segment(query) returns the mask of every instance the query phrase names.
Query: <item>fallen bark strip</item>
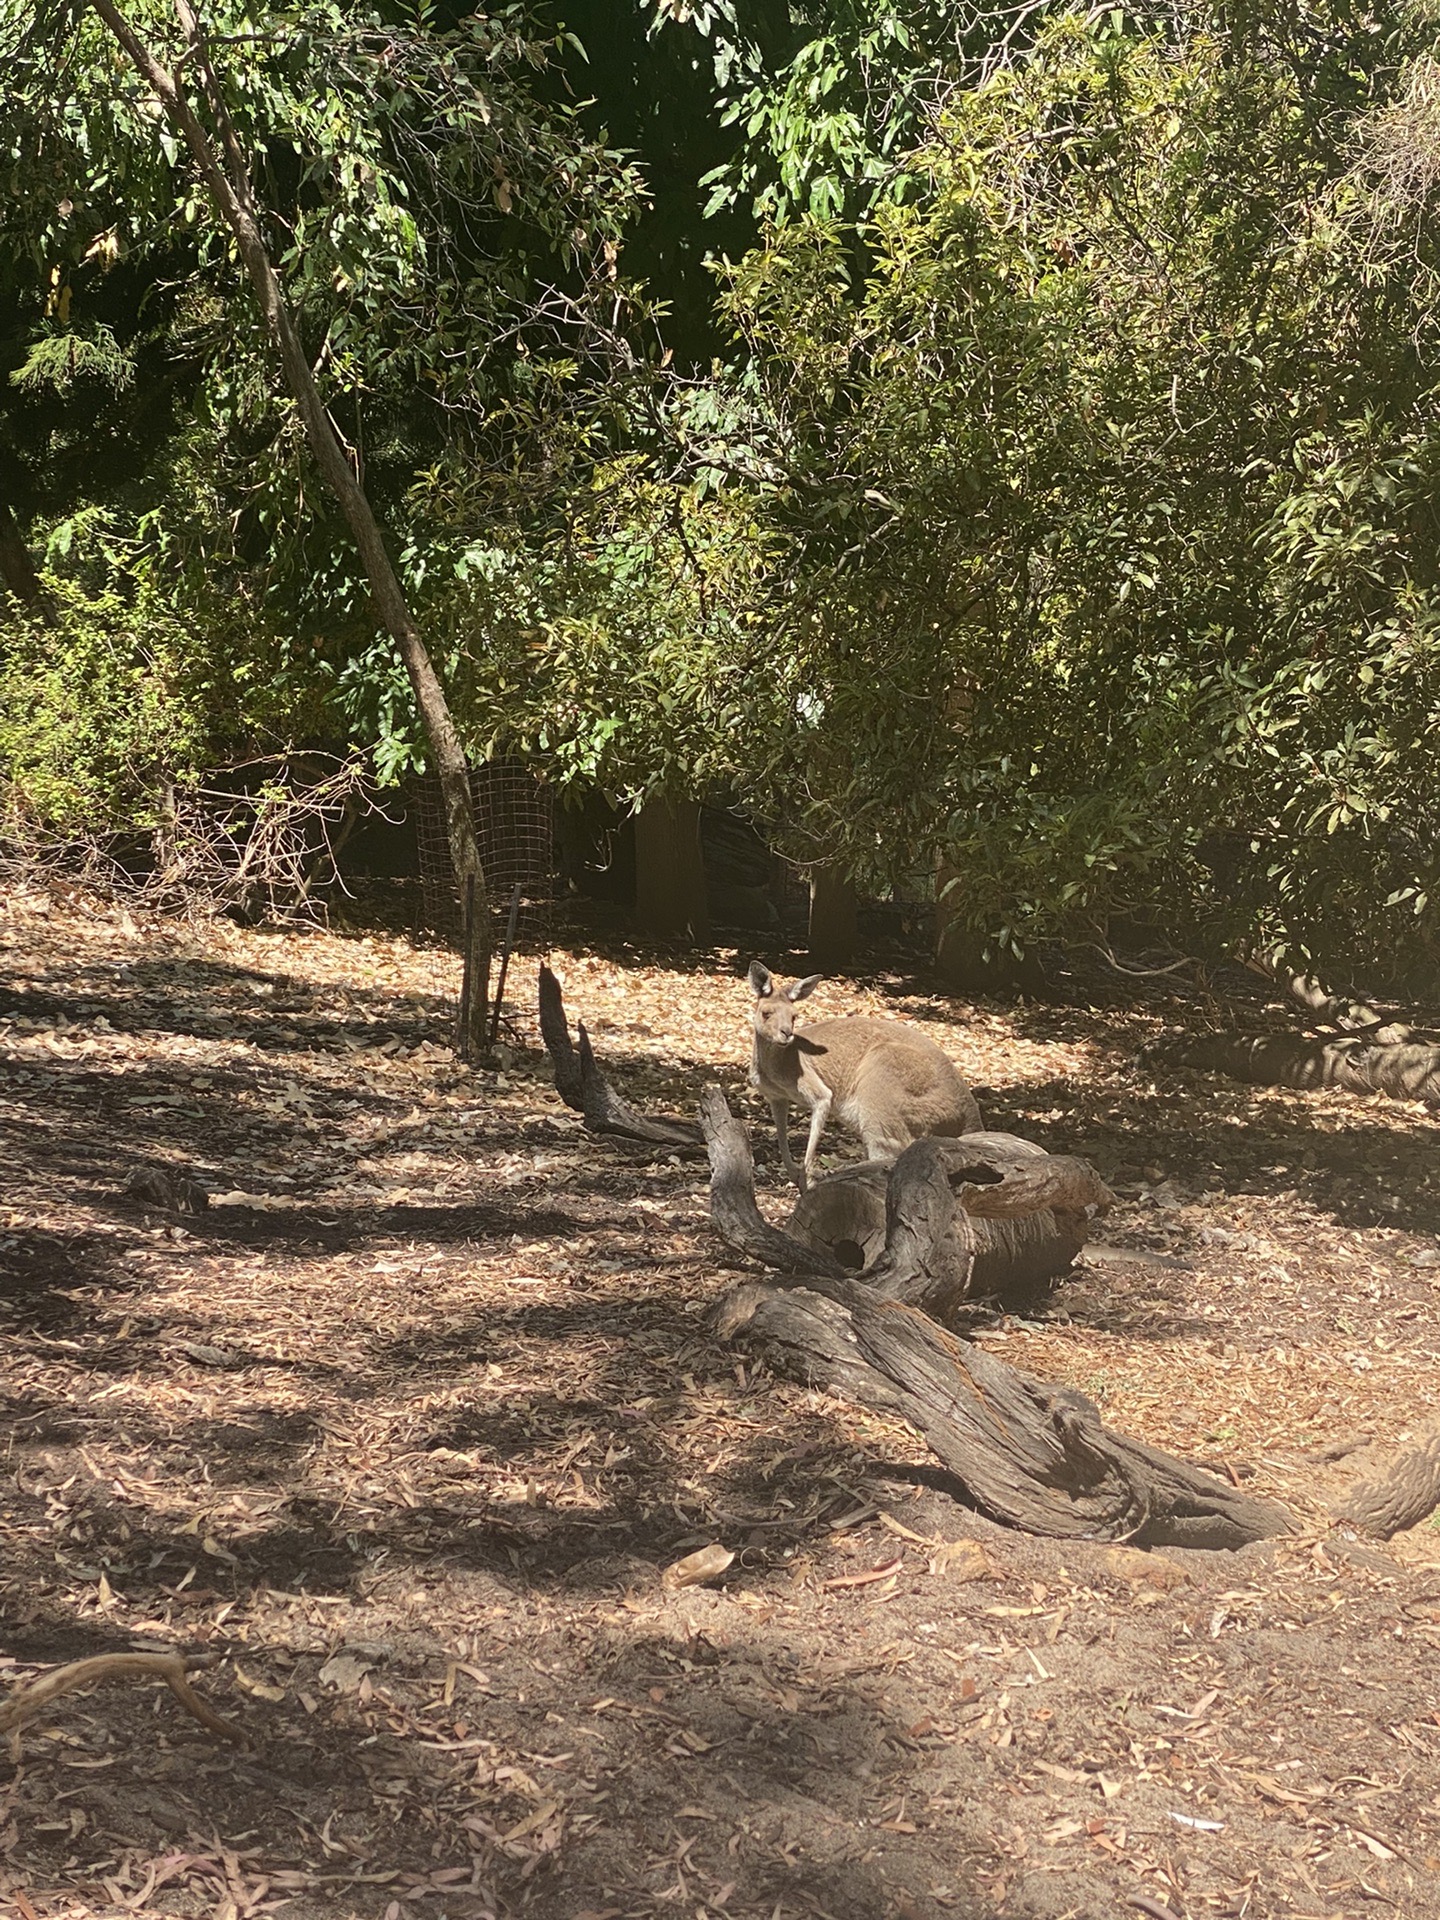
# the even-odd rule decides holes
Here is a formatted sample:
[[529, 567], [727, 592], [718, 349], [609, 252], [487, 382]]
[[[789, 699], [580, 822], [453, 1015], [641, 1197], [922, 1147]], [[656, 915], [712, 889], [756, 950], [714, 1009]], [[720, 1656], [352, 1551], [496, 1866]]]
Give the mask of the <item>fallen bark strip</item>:
[[[1106, 1430], [1091, 1402], [1074, 1390], [1030, 1379], [957, 1337], [894, 1290], [927, 1285], [938, 1267], [936, 1250], [967, 1215], [949, 1175], [966, 1141], [920, 1140], [905, 1151], [891, 1172], [886, 1247], [862, 1278], [827, 1270], [791, 1286], [749, 1284], [731, 1292], [720, 1307], [721, 1335], [756, 1339], [787, 1371], [903, 1417], [917, 1428], [977, 1506], [998, 1520], [1048, 1537], [1126, 1539], [1145, 1544], [1232, 1547], [1292, 1530], [1284, 1510], [1250, 1498], [1195, 1468]], [[801, 1258], [812, 1250], [762, 1220], [755, 1203], [748, 1137], [713, 1086], [700, 1105], [712, 1166], [712, 1213], [728, 1243], [788, 1272], [804, 1274]]]
[[61, 1695], [103, 1680], [122, 1677], [161, 1677], [186, 1710], [211, 1732], [240, 1745], [250, 1745], [249, 1735], [217, 1714], [189, 1684], [186, 1673], [213, 1667], [219, 1656], [185, 1656], [178, 1649], [161, 1653], [118, 1652], [96, 1655], [55, 1668], [12, 1693], [0, 1707], [0, 1733], [8, 1732], [14, 1745], [21, 1727]]
[[697, 1152], [701, 1149], [701, 1133], [692, 1121], [666, 1116], [647, 1116], [632, 1107], [611, 1085], [598, 1066], [584, 1023], [578, 1025], [578, 1054], [571, 1042], [560, 984], [551, 969], [542, 963], [539, 970], [538, 1004], [540, 1028], [553, 1069], [557, 1090], [566, 1105], [582, 1114], [587, 1130], [675, 1150]]

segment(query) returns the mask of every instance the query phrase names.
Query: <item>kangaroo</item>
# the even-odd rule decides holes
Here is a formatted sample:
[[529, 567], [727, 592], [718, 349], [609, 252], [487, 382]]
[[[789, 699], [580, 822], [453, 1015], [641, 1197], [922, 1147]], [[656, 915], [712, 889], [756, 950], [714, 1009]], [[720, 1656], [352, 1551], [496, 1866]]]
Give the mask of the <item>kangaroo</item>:
[[[803, 1193], [807, 1188], [822, 1135], [831, 1114], [860, 1135], [868, 1158], [892, 1158], [917, 1138], [933, 1135], [955, 1136], [980, 1130], [983, 1124], [975, 1098], [942, 1048], [907, 1025], [879, 1018], [848, 1017], [823, 1020], [797, 1030], [793, 1004], [808, 997], [824, 976], [811, 975], [784, 989], [761, 963], [753, 962], [747, 976], [756, 996], [750, 1081], [771, 1106], [784, 1168]], [[788, 1136], [788, 1111], [793, 1105], [809, 1108], [811, 1119], [803, 1165], [796, 1166]]]

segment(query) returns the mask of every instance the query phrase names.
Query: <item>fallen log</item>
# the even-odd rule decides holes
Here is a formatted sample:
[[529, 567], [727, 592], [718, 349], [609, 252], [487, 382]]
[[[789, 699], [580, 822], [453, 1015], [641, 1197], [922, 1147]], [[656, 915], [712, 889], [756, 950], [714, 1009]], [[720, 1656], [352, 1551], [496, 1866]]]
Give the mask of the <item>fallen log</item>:
[[1430, 1422], [1405, 1446], [1373, 1458], [1367, 1449], [1349, 1459], [1349, 1470], [1359, 1469], [1347, 1489], [1330, 1500], [1330, 1510], [1337, 1521], [1371, 1537], [1384, 1540], [1417, 1525], [1440, 1505], [1440, 1418]]
[[1112, 1198], [1089, 1164], [1068, 1156], [1052, 1156], [1031, 1142], [1007, 1134], [979, 1133], [955, 1139], [918, 1141], [894, 1163], [869, 1162], [823, 1177], [801, 1197], [788, 1226], [792, 1236], [825, 1251], [882, 1293], [911, 1301], [944, 1323], [960, 1304], [981, 1295], [1016, 1301], [1031, 1297], [1068, 1268], [1086, 1241], [1092, 1217], [1108, 1208]]
[[1362, 1034], [1328, 1038], [1280, 1034], [1211, 1034], [1196, 1036], [1172, 1033], [1161, 1036], [1142, 1051], [1141, 1064], [1206, 1068], [1252, 1084], [1285, 1086], [1300, 1089], [1335, 1086], [1358, 1092], [1378, 1092], [1396, 1099], [1418, 1100], [1440, 1108], [1440, 1047], [1411, 1041], [1379, 1043]]
[[913, 1307], [875, 1297], [859, 1281], [831, 1283], [824, 1294], [804, 1286], [746, 1285], [725, 1296], [718, 1324], [723, 1337], [761, 1344], [768, 1358], [809, 1385], [825, 1387], [906, 1419], [920, 1433], [975, 1506], [997, 1521], [1042, 1536], [1130, 1541], [1138, 1545], [1231, 1548], [1294, 1530], [1285, 1510], [1242, 1493], [1209, 1474], [1105, 1428], [1094, 1405], [1078, 1391], [1024, 1376], [950, 1333]]
[[1386, 1014], [1368, 1001], [1352, 993], [1334, 991], [1316, 977], [1274, 958], [1253, 955], [1246, 963], [1251, 970], [1276, 983], [1319, 1024], [1337, 1028], [1342, 1032], [1361, 1034], [1371, 1040], [1386, 1044], [1407, 1041], [1413, 1036], [1413, 1028], [1392, 1022]]
[[[766, 1224], [756, 1206], [748, 1135], [714, 1086], [702, 1098], [701, 1115], [712, 1167], [712, 1218], [729, 1245], [802, 1278], [795, 1285], [747, 1284], [726, 1295], [717, 1318], [722, 1337], [755, 1340], [785, 1371], [903, 1417], [918, 1430], [974, 1503], [994, 1519], [1049, 1537], [1133, 1540], [1141, 1544], [1231, 1547], [1292, 1530], [1284, 1510], [1250, 1498], [1209, 1475], [1104, 1428], [1092, 1403], [1077, 1391], [1022, 1376], [943, 1327], [911, 1298], [947, 1300], [953, 1293], [951, 1241], [958, 1219], [968, 1232], [984, 1217], [967, 1212], [973, 1195], [989, 1194], [991, 1208], [1018, 1205], [1020, 1186], [1036, 1163], [1015, 1141], [974, 1151], [972, 1140], [921, 1140], [906, 1150], [889, 1173], [884, 1246], [857, 1277], [790, 1232]], [[1089, 1186], [1073, 1166], [1030, 1191], [1105, 1191], [1088, 1168]], [[995, 1170], [1004, 1164], [1000, 1180], [955, 1179], [951, 1175]], [[1019, 1176], [1009, 1199], [998, 1199], [1008, 1172]]]
[[825, 1175], [800, 1197], [783, 1231], [764, 1221], [755, 1202], [753, 1158], [748, 1134], [732, 1114], [718, 1086], [703, 1093], [699, 1111], [710, 1157], [712, 1222], [730, 1246], [777, 1271], [823, 1277], [860, 1276], [876, 1294], [915, 1304], [943, 1323], [976, 1294], [1026, 1300], [1067, 1268], [1086, 1240], [1090, 1219], [1111, 1204], [1111, 1195], [1087, 1162], [1054, 1155], [1016, 1136], [986, 1133], [916, 1141], [894, 1163], [866, 1162]]

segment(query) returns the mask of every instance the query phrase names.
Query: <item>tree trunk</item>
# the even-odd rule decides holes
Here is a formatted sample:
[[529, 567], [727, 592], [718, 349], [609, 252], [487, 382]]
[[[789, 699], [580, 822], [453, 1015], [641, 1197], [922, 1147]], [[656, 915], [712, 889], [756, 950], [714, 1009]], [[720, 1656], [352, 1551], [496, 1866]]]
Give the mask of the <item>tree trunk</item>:
[[811, 867], [808, 947], [809, 963], [814, 970], [831, 972], [845, 968], [854, 957], [858, 938], [858, 902], [853, 880], [840, 868], [830, 863]]
[[636, 921], [642, 932], [657, 938], [687, 937], [697, 944], [708, 939], [708, 911], [699, 827], [700, 808], [693, 800], [649, 799], [635, 816], [636, 886]]
[[1308, 1015], [1317, 1031], [1304, 1035], [1288, 1032], [1214, 1032], [1196, 1035], [1173, 1031], [1160, 1035], [1142, 1050], [1141, 1061], [1159, 1066], [1184, 1066], [1214, 1070], [1248, 1083], [1308, 1089], [1333, 1086], [1360, 1093], [1377, 1092], [1400, 1100], [1417, 1100], [1440, 1110], [1440, 1047], [1434, 1034], [1397, 1020], [1358, 995], [1333, 991], [1324, 981], [1291, 966], [1254, 957], [1247, 965], [1276, 984]]
[[1279, 985], [1320, 1024], [1336, 1027], [1347, 1033], [1362, 1034], [1369, 1041], [1384, 1045], [1402, 1043], [1410, 1039], [1412, 1030], [1406, 1026], [1392, 1023], [1382, 1011], [1354, 994], [1333, 991], [1317, 977], [1285, 964], [1252, 957], [1247, 963], [1250, 969]]
[[937, 975], [947, 991], [964, 994], [1009, 994], [1019, 990], [1038, 990], [1043, 987], [1043, 972], [1033, 956], [1017, 959], [1013, 954], [991, 946], [964, 918], [962, 908], [964, 881], [959, 869], [942, 859], [936, 874], [935, 962]]
[[0, 493], [0, 601], [8, 593], [23, 610], [37, 616], [47, 625], [53, 622], [54, 610], [41, 584], [35, 565], [15, 516], [7, 500]]
[[222, 218], [230, 227], [303, 422], [313, 456], [345, 515], [369, 580], [375, 611], [395, 642], [406, 668], [441, 785], [452, 864], [463, 896], [467, 877], [475, 878], [473, 974], [478, 985], [469, 1009], [470, 1040], [475, 1051], [483, 1049], [487, 1023], [491, 950], [491, 917], [472, 811], [466, 759], [444, 692], [392, 564], [379, 526], [326, 411], [264, 240], [249, 171], [208, 56], [204, 32], [187, 0], [175, 0], [194, 70], [214, 118], [224, 160], [172, 76], [158, 63], [111, 0], [89, 1], [157, 96], [170, 122], [186, 143]]

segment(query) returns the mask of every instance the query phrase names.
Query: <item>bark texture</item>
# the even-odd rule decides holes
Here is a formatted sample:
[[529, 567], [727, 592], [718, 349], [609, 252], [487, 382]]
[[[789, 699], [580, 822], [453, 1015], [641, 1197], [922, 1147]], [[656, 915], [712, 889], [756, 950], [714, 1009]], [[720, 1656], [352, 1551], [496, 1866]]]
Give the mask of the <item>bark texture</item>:
[[[894, 1165], [884, 1249], [861, 1278], [838, 1272], [821, 1251], [763, 1221], [755, 1202], [748, 1136], [714, 1086], [700, 1103], [712, 1168], [712, 1218], [729, 1245], [802, 1278], [793, 1286], [747, 1284], [726, 1295], [717, 1317], [722, 1336], [757, 1342], [777, 1364], [800, 1378], [901, 1416], [916, 1427], [974, 1504], [997, 1520], [1042, 1535], [1133, 1540], [1140, 1544], [1230, 1547], [1291, 1530], [1284, 1510], [1252, 1499], [1205, 1473], [1107, 1429], [1084, 1395], [1019, 1374], [948, 1331], [904, 1295], [924, 1291], [943, 1264], [937, 1253], [969, 1196], [986, 1193], [996, 1219], [1018, 1218], [1031, 1156], [1005, 1155], [1022, 1178], [1002, 1199], [1006, 1173], [998, 1181], [961, 1179], [966, 1141], [919, 1140]], [[1053, 1176], [1068, 1197], [1077, 1193], [1073, 1168]]]
[[944, 1322], [959, 1304], [980, 1294], [1018, 1300], [1031, 1295], [1069, 1267], [1087, 1237], [1091, 1217], [1110, 1203], [1108, 1192], [1085, 1161], [1049, 1154], [1031, 1142], [1006, 1134], [978, 1133], [957, 1139], [916, 1141], [895, 1163], [873, 1162], [842, 1169], [819, 1180], [800, 1198], [788, 1228], [797, 1239], [826, 1251], [845, 1268], [864, 1272], [868, 1284], [893, 1297], [906, 1299]]
[[1336, 1520], [1374, 1538], [1388, 1539], [1399, 1532], [1417, 1525], [1440, 1505], [1440, 1418], [1424, 1427], [1411, 1443], [1371, 1463], [1367, 1461], [1347, 1492], [1331, 1503], [1331, 1510]]
[[1129, 1540], [1141, 1545], [1231, 1548], [1293, 1530], [1285, 1510], [1249, 1497], [1200, 1470], [1107, 1429], [1085, 1395], [1017, 1373], [944, 1329], [914, 1307], [879, 1299], [857, 1281], [834, 1283], [824, 1295], [805, 1286], [748, 1285], [726, 1296], [719, 1325], [724, 1336], [760, 1342], [768, 1356], [809, 1384], [821, 1385], [906, 1419], [918, 1430], [973, 1504], [998, 1521], [1046, 1537]]

